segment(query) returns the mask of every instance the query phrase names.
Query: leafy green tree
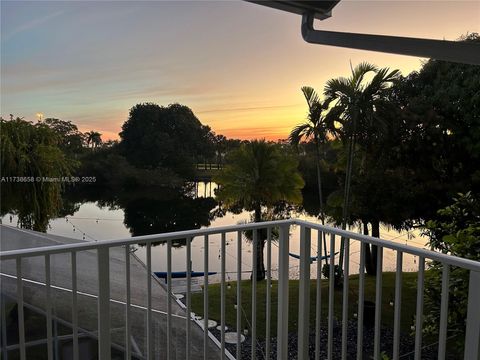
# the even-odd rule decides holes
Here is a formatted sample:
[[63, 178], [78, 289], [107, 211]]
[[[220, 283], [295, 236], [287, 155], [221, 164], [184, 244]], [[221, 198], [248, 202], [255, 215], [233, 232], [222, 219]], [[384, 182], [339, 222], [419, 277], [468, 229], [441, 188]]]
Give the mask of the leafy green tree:
[[[315, 157], [318, 192], [320, 216], [322, 225], [325, 225], [324, 201], [323, 194], [322, 185], [320, 145], [327, 140], [328, 126], [323, 115], [323, 114], [327, 107], [326, 103], [323, 103], [313, 88], [305, 86], [301, 89], [307, 102], [309, 109], [307, 119], [307, 121], [296, 126], [291, 132], [289, 136], [289, 142], [297, 147], [302, 140], [313, 140], [315, 147]], [[327, 249], [325, 235], [323, 233], [323, 237], [325, 256]]]
[[[429, 244], [432, 250], [476, 261], [480, 261], [480, 197], [468, 192], [464, 194], [459, 194], [452, 205], [438, 211], [437, 219], [426, 222], [425, 233], [430, 239]], [[452, 266], [450, 270], [448, 318], [447, 328], [448, 336], [454, 336], [455, 349], [460, 355], [464, 345], [465, 329], [465, 322], [468, 305], [469, 271], [460, 267]], [[440, 317], [441, 289], [443, 264], [436, 262], [431, 262], [429, 270], [426, 274], [425, 293], [425, 319], [424, 332], [431, 335], [438, 335], [439, 330], [438, 321]]]
[[169, 187], [181, 187], [184, 181], [171, 170], [164, 168], [147, 169], [134, 167], [120, 152], [117, 144], [110, 147], [103, 146], [94, 151], [89, 151], [81, 157], [81, 164], [76, 173], [81, 176], [95, 177], [96, 181], [93, 183], [78, 184], [78, 187], [92, 187], [101, 188], [105, 190], [113, 190], [120, 192], [127, 190], [131, 191], [138, 188]]
[[209, 127], [202, 124], [188, 107], [178, 104], [172, 104], [165, 107], [151, 103], [137, 104], [131, 109], [128, 120], [124, 123], [120, 134], [121, 140], [120, 145], [123, 152], [129, 162], [136, 167], [153, 169], [159, 167], [169, 168], [185, 177], [192, 177], [194, 173], [194, 166], [198, 160], [212, 156], [211, 132]]
[[[302, 199], [301, 190], [304, 186], [304, 182], [297, 169], [298, 163], [296, 159], [292, 154], [282, 151], [278, 145], [256, 140], [242, 145], [227, 155], [227, 164], [224, 169], [215, 180], [219, 185], [216, 195], [218, 200], [228, 207], [241, 206], [254, 213], [255, 222], [262, 222], [262, 207], [271, 207], [280, 202], [301, 203]], [[266, 238], [259, 237], [257, 244], [257, 280], [265, 279], [265, 270], [263, 252]]]
[[[419, 71], [413, 72], [395, 86], [396, 96], [402, 110], [398, 117], [409, 120], [402, 124], [409, 139], [403, 142], [405, 145], [402, 149], [403, 160], [413, 171], [418, 183], [425, 184], [425, 189], [419, 202], [425, 204], [425, 207], [419, 208], [420, 216], [427, 218], [432, 217], [437, 209], [445, 207], [456, 193], [471, 190], [480, 191], [480, 66], [429, 60]], [[472, 34], [462, 40], [480, 42], [480, 35]]]
[[58, 135], [59, 139], [59, 145], [63, 152], [70, 156], [76, 156], [82, 153], [83, 147], [83, 134], [79, 131], [77, 126], [70, 121], [67, 121], [54, 118], [46, 118], [43, 122], [49, 127]]
[[[358, 144], [363, 145], [366, 149], [372, 142], [369, 131], [383, 125], [375, 115], [378, 108], [383, 105], [386, 92], [391, 85], [399, 76], [399, 70], [391, 71], [387, 68], [378, 69], [375, 65], [364, 62], [352, 69], [352, 75], [348, 78], [343, 77], [329, 80], [326, 85], [324, 91], [327, 103], [332, 105], [326, 117], [327, 122], [331, 125], [332, 129], [344, 142], [348, 147], [343, 201], [342, 228], [345, 229], [348, 221], [349, 215], [351, 184], [356, 149]], [[342, 238], [339, 263], [343, 265], [344, 247], [344, 240]], [[369, 81], [368, 75], [374, 75]], [[372, 231], [373, 236], [379, 236]]]
[[[61, 140], [54, 130], [42, 122], [34, 124], [19, 118], [8, 121], [0, 118], [0, 158], [2, 182], [1, 183], [2, 201], [0, 201], [0, 212], [4, 214], [9, 212], [18, 215], [20, 226], [39, 231], [46, 231], [49, 220], [56, 215], [61, 205], [61, 196], [62, 186], [61, 177], [69, 176], [78, 163], [66, 157], [60, 148]], [[15, 178], [24, 178], [24, 180], [15, 180]]]

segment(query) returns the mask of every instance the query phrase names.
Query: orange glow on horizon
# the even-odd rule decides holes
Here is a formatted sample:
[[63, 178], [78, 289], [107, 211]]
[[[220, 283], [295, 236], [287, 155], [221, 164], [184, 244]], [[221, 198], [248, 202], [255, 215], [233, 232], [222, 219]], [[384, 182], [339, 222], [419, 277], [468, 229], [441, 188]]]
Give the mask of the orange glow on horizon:
[[[251, 127], [241, 127], [243, 128], [212, 129], [217, 135], [223, 135], [229, 139], [251, 140], [258, 139], [264, 139], [268, 141], [275, 141], [288, 138], [291, 129], [282, 127], [283, 128], [257, 127], [259, 128]], [[120, 140], [119, 133], [108, 131], [104, 131], [100, 128], [92, 129], [101, 133], [102, 142], [113, 140]], [[93, 130], [89, 128], [78, 129], [83, 133]]]

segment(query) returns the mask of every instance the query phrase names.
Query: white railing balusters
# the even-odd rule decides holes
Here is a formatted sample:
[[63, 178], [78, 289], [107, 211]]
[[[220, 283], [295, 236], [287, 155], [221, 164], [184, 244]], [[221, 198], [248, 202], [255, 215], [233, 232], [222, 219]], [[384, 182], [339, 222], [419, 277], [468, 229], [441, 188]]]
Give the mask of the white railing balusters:
[[330, 252], [329, 275], [329, 293], [328, 316], [328, 337], [327, 354], [327, 358], [330, 360], [333, 358], [333, 342], [334, 310], [334, 300], [335, 278], [334, 274], [335, 262], [335, 236], [332, 232], [330, 242]]
[[131, 294], [130, 281], [131, 283], [130, 274], [130, 245], [125, 245], [125, 288], [126, 293], [125, 310], [125, 356], [126, 360], [131, 360], [131, 311], [130, 307], [131, 303]]
[[395, 291], [394, 316], [394, 334], [393, 357], [394, 360], [398, 360], [400, 355], [399, 353], [400, 343], [400, 336], [401, 314], [402, 286], [403, 254], [401, 251], [397, 251], [396, 266]]
[[448, 316], [449, 287], [450, 267], [448, 264], [443, 263], [442, 276], [442, 288], [441, 299], [440, 316], [439, 335], [438, 358], [440, 360], [445, 359], [446, 349], [447, 330]]
[[344, 270], [343, 283], [343, 287], [342, 318], [342, 343], [341, 354], [342, 360], [347, 360], [347, 347], [348, 339], [347, 335], [348, 329], [348, 311], [349, 279], [349, 274], [350, 252], [350, 239], [345, 237], [345, 242], [344, 249], [345, 253], [344, 258]]
[[208, 278], [209, 264], [208, 265], [209, 259], [209, 238], [207, 234], [204, 237], [204, 299], [203, 297], [204, 303], [204, 329], [203, 344], [204, 350], [203, 354], [204, 360], [208, 358], [208, 320], [209, 314], [208, 301], [208, 290], [209, 282]]
[[288, 296], [289, 288], [288, 290], [289, 274], [289, 226], [284, 225], [280, 227], [279, 249], [278, 258], [279, 269], [278, 274], [278, 294], [277, 337], [277, 359], [280, 360], [288, 359]]
[[316, 281], [316, 307], [315, 330], [315, 360], [320, 360], [320, 344], [321, 340], [320, 336], [321, 326], [321, 320], [322, 288], [321, 272], [322, 264], [322, 238], [323, 234], [322, 231], [318, 230], [317, 239], [317, 253], [316, 251], [317, 258]]
[[416, 309], [415, 332], [415, 360], [421, 360], [422, 344], [423, 322], [424, 291], [424, 281], [425, 261], [425, 257], [419, 257], [419, 262], [417, 280], [417, 294]]
[[25, 337], [24, 319], [23, 292], [22, 269], [22, 258], [17, 258], [16, 263], [17, 285], [17, 299], [18, 321], [19, 340], [20, 352], [20, 356], [21, 360], [26, 360]]
[[225, 276], [226, 268], [226, 236], [225, 232], [222, 232], [221, 237], [221, 358], [225, 360], [225, 322], [226, 324], [225, 315], [225, 311], [226, 311], [225, 307], [226, 285], [226, 280]]
[[300, 268], [299, 291], [298, 325], [298, 358], [301, 360], [309, 358], [309, 321], [310, 299], [310, 271], [311, 249], [311, 229], [301, 225], [300, 232]]
[[480, 272], [476, 271], [470, 271], [469, 282], [469, 292], [467, 313], [464, 360], [476, 359], [475, 360], [480, 359], [480, 282]]
[[[349, 357], [348, 337], [350, 261], [356, 262], [349, 253], [353, 240], [358, 241], [360, 246], [356, 358], [362, 360], [366, 277], [365, 270], [366, 244], [377, 246], [377, 268], [375, 284], [375, 314], [373, 343], [374, 359], [380, 359], [381, 351], [382, 295], [384, 248], [396, 251], [396, 265], [393, 328], [393, 359], [400, 359], [401, 319], [405, 306], [402, 302], [403, 257], [405, 253], [419, 257], [417, 282], [415, 333], [415, 360], [422, 359], [422, 335], [426, 260], [436, 261], [443, 264], [437, 358], [444, 359], [447, 354], [449, 283], [451, 266], [460, 267], [470, 271], [469, 299], [466, 326], [464, 359], [480, 359], [480, 266], [478, 262], [384, 240], [299, 220], [280, 221], [187, 231], [103, 242], [66, 244], [57, 246], [0, 252], [0, 261], [15, 259], [17, 274], [0, 274], [16, 280], [16, 298], [18, 306], [18, 345], [3, 346], [6, 342], [5, 305], [2, 301], [2, 358], [19, 349], [19, 358], [27, 358], [27, 347], [34, 346], [37, 342], [26, 342], [24, 306], [29, 306], [23, 283], [45, 286], [46, 346], [48, 359], [54, 360], [58, 340], [53, 304], [58, 290], [71, 292], [71, 314], [73, 359], [79, 359], [79, 336], [96, 331], [79, 328], [79, 313], [84, 311], [82, 297], [87, 296], [98, 300], [98, 354], [101, 359], [111, 359], [111, 348], [119, 349], [120, 345], [112, 342], [111, 334], [110, 303], [125, 305], [125, 358], [130, 359], [132, 352], [140, 353], [132, 335], [133, 320], [130, 313], [132, 307], [142, 309], [146, 315], [146, 347], [143, 356], [148, 359], [157, 358], [165, 342], [162, 338], [159, 346], [156, 328], [161, 322], [153, 326], [154, 314], [165, 314], [167, 321], [167, 344], [164, 355], [170, 360], [177, 354], [176, 339], [182, 332], [173, 332], [173, 317], [185, 319], [185, 358], [193, 357], [192, 350], [195, 323], [192, 318], [192, 239], [199, 236], [204, 236], [204, 256], [203, 333], [198, 339], [203, 341], [203, 358], [211, 357], [209, 345], [212, 340], [219, 346], [222, 358], [232, 358], [226, 348], [225, 340], [227, 292], [226, 271], [226, 234], [237, 232], [236, 351], [237, 359], [242, 356], [241, 335], [244, 328], [242, 302], [242, 237], [245, 230], [253, 233], [252, 250], [251, 308], [250, 337], [252, 344], [250, 356], [253, 360], [256, 356], [259, 305], [257, 298], [260, 285], [257, 280], [259, 242], [266, 232], [266, 341], [264, 350], [268, 358], [273, 349], [270, 343], [273, 307], [271, 290], [272, 280], [272, 233], [274, 228], [280, 228], [278, 260], [277, 359], [288, 359], [290, 355], [288, 351], [289, 260], [290, 224], [300, 225], [300, 260], [298, 326], [298, 359], [309, 359], [310, 317], [310, 299], [311, 241], [312, 229], [317, 232], [316, 288], [315, 297], [315, 359], [320, 360], [322, 320], [326, 318], [327, 341], [325, 350], [329, 359], [339, 357], [340, 349], [342, 359]], [[209, 291], [209, 235], [221, 235], [220, 261], [221, 289], [220, 341], [213, 339], [208, 329]], [[186, 239], [186, 317], [173, 313], [172, 258], [172, 241]], [[153, 299], [152, 242], [167, 243], [167, 263], [166, 310], [154, 308]], [[131, 247], [137, 244], [146, 245], [146, 267], [147, 273], [146, 306], [131, 304]], [[110, 248], [121, 246], [125, 249], [125, 302], [110, 298], [110, 252]], [[93, 250], [97, 252], [98, 296], [78, 291], [82, 275], [79, 251]], [[71, 290], [52, 285], [51, 276], [53, 270], [51, 260], [54, 253], [71, 257]], [[345, 243], [344, 281], [341, 305], [335, 290], [335, 241], [336, 237], [348, 239]], [[322, 315], [322, 275], [322, 237], [330, 233], [330, 245], [325, 250], [330, 256], [328, 307], [328, 314]], [[25, 269], [32, 270], [21, 260], [41, 255], [45, 262], [45, 284], [28, 278]], [[336, 339], [335, 306], [341, 306], [341, 343]]]
[[267, 232], [267, 260], [266, 269], [267, 273], [266, 274], [267, 278], [266, 285], [266, 337], [265, 352], [267, 359], [270, 359], [270, 353], [271, 323], [271, 252], [272, 232], [272, 228], [268, 227]]
[[152, 317], [152, 276], [151, 253], [151, 244], [149, 241], [146, 245], [146, 255], [147, 277], [147, 324], [146, 328], [147, 334], [147, 359], [151, 360], [154, 358], [153, 354], [154, 340], [152, 336], [153, 332]]
[[191, 258], [191, 242], [194, 238], [186, 238], [186, 264], [187, 278], [186, 301], [187, 314], [186, 319], [186, 354], [185, 358], [188, 360], [190, 359], [191, 330], [191, 273], [192, 269]]
[[[6, 300], [4, 296], [0, 296], [1, 310], [0, 316], [1, 326], [1, 343], [2, 359], [8, 360], [7, 341], [6, 312], [6, 308], [5, 304]], [[52, 358], [48, 358], [48, 360], [52, 360]], [[0, 289], [2, 287], [1, 283], [0, 285]]]
[[242, 319], [241, 285], [242, 277], [242, 232], [238, 230], [237, 235], [237, 283], [236, 316], [236, 329], [237, 333], [236, 354], [237, 359], [241, 359], [241, 339], [242, 325], [241, 327]]
[[173, 358], [172, 347], [172, 339], [173, 341], [172, 334], [172, 241], [170, 238], [167, 242], [167, 341], [166, 345], [167, 355], [167, 359]]
[[50, 255], [46, 253], [45, 258], [45, 279], [46, 301], [46, 313], [47, 335], [47, 354], [48, 360], [53, 360], [53, 350], [52, 327], [52, 310], [51, 287], [51, 276], [50, 259]]
[[376, 291], [375, 302], [375, 314], [374, 337], [374, 360], [380, 360], [381, 330], [381, 324], [382, 302], [382, 286], [383, 264], [383, 247], [378, 246], [377, 251]]
[[251, 311], [251, 344], [252, 342], [251, 351], [251, 359], [254, 360], [256, 359], [256, 313], [257, 309], [256, 305], [257, 283], [257, 278], [258, 266], [261, 265], [257, 263], [258, 245], [259, 240], [258, 237], [258, 233], [257, 229], [253, 229], [252, 256], [252, 271], [251, 282], [252, 286]]
[[99, 349], [98, 351], [100, 359], [111, 359], [111, 346], [110, 323], [110, 277], [109, 254], [109, 248], [101, 247], [97, 249], [98, 267], [98, 343]]
[[364, 321], [365, 291], [365, 248], [370, 245], [367, 243], [360, 243], [360, 253], [359, 276], [359, 288], [357, 318], [358, 323], [357, 326], [357, 360], [362, 360], [363, 356], [363, 331]]
[[78, 331], [78, 323], [77, 290], [77, 255], [76, 251], [71, 253], [72, 281], [72, 321], [73, 339], [72, 337], [73, 345], [73, 360], [79, 360], [79, 354]]

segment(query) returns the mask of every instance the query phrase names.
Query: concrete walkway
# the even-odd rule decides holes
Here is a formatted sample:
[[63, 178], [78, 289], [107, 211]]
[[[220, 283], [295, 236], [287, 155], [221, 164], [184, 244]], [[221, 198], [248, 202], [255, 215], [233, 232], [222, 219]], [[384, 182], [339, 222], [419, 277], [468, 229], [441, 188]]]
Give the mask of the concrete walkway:
[[[167, 292], [155, 277], [152, 278], [153, 339], [155, 359], [171, 360], [171, 359], [185, 359], [185, 311], [175, 301], [172, 302], [172, 355], [167, 359], [166, 353], [167, 326], [166, 326]], [[78, 295], [78, 321], [79, 327], [95, 334], [97, 330], [97, 302], [95, 297], [98, 293], [96, 250], [77, 252], [77, 283], [79, 295]], [[147, 269], [134, 255], [130, 255], [131, 264], [131, 319], [132, 351], [138, 349], [143, 356], [146, 348]], [[125, 248], [113, 248], [110, 250], [111, 323], [112, 343], [124, 347], [125, 344]], [[51, 255], [51, 283], [58, 288], [52, 289], [52, 304], [55, 316], [68, 322], [72, 322], [71, 292], [71, 258], [69, 254]], [[0, 251], [83, 242], [79, 240], [0, 225]], [[31, 257], [22, 261], [22, 271], [24, 280], [24, 302], [44, 310], [46, 302], [45, 287], [42, 284], [45, 280], [44, 257]], [[16, 280], [8, 275], [16, 275], [16, 264], [11, 260], [4, 261], [0, 265], [1, 292], [12, 297], [16, 296]], [[203, 330], [193, 322], [190, 347], [191, 359], [203, 359]], [[208, 344], [210, 358], [220, 358], [220, 349], [211, 339]]]

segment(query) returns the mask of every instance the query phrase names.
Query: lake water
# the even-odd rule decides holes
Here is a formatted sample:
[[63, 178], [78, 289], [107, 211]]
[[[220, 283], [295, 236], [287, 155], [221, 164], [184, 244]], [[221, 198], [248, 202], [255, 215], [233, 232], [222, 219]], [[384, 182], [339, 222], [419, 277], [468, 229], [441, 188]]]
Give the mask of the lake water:
[[[218, 215], [216, 205], [198, 210], [195, 204], [202, 203], [214, 196], [215, 183], [197, 183], [188, 196], [166, 201], [162, 200], [152, 205], [147, 212], [141, 210], [146, 198], [132, 198], [126, 205], [111, 203], [105, 204], [105, 201], [82, 201], [78, 203], [72, 215], [51, 220], [47, 233], [91, 241], [99, 241], [113, 239], [129, 238], [134, 234], [159, 233], [161, 229], [169, 231], [223, 226], [249, 222], [252, 214], [244, 210], [237, 213], [228, 212]], [[418, 231], [410, 232], [398, 232], [382, 225], [381, 230], [381, 238], [417, 247], [425, 247], [426, 239], [421, 237]], [[235, 232], [227, 234], [226, 260], [227, 280], [235, 280], [237, 265], [237, 234]], [[209, 271], [220, 271], [220, 235], [212, 235], [209, 239]], [[193, 238], [191, 246], [192, 252], [192, 270], [203, 271], [204, 237]], [[166, 271], [166, 245], [152, 246], [152, 271]], [[242, 241], [242, 278], [249, 279], [252, 262], [252, 254], [251, 243], [244, 237]], [[186, 271], [186, 252], [184, 246], [172, 248], [172, 271]], [[352, 240], [350, 248], [350, 273], [358, 273], [360, 247], [358, 242]], [[392, 251], [384, 250], [384, 271], [394, 271], [396, 266], [396, 254]], [[291, 227], [290, 253], [299, 254], [299, 227]], [[403, 260], [404, 271], [417, 271], [417, 257], [405, 254]], [[272, 243], [272, 277], [277, 278], [278, 258], [278, 244]], [[290, 278], [298, 278], [299, 270], [299, 260], [290, 256]], [[320, 221], [303, 211], [289, 211], [291, 217], [316, 222]], [[1, 218], [3, 224], [16, 226], [17, 217], [8, 214]], [[317, 233], [312, 230], [312, 256], [316, 254]], [[141, 260], [145, 261], [145, 248], [139, 247], [135, 253]], [[316, 261], [311, 265], [312, 277], [316, 277]], [[219, 276], [213, 276], [211, 282], [219, 281]], [[148, 199], [155, 194], [146, 194]], [[183, 201], [187, 202], [183, 205], [178, 205]], [[352, 231], [360, 231], [353, 227]]]

